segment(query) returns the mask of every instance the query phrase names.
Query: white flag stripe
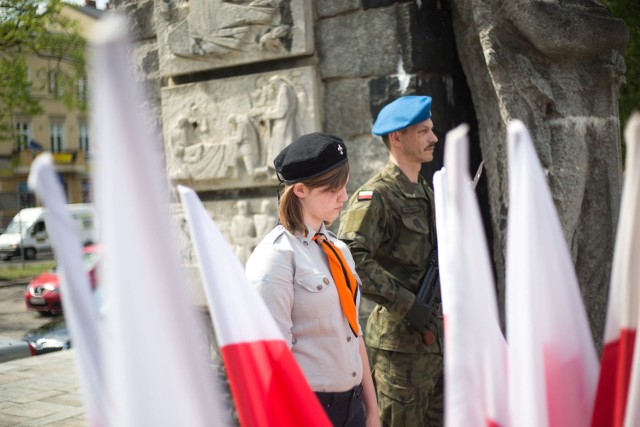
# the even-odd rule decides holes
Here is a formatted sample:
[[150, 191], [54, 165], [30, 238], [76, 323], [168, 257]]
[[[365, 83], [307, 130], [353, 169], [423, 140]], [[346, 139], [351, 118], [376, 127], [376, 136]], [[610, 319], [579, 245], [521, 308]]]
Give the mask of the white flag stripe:
[[583, 426], [589, 424], [596, 386], [598, 362], [571, 257], [542, 170], [529, 135], [523, 123], [514, 120], [508, 127], [509, 169], [509, 203], [506, 270], [507, 322], [509, 349], [509, 387], [511, 424], [519, 426]]
[[108, 383], [115, 411], [113, 426], [211, 426], [221, 419], [214, 390], [213, 373], [205, 354], [206, 344], [204, 334], [197, 334], [200, 327], [194, 308], [188, 297], [188, 284], [178, 266], [178, 252], [170, 231], [169, 199], [159, 151], [160, 143], [147, 127], [150, 121], [142, 109], [143, 97], [133, 79], [128, 54], [127, 22], [121, 17], [113, 15], [98, 23], [91, 47], [94, 95], [92, 99], [93, 125], [96, 200], [103, 238], [103, 284], [108, 292], [108, 308], [106, 316], [110, 341], [108, 357]]
[[42, 153], [33, 161], [28, 181], [29, 187], [35, 191], [47, 209], [47, 232], [51, 235], [59, 273], [63, 274], [60, 283], [60, 295], [63, 303], [65, 320], [71, 336], [75, 353], [83, 399], [87, 408], [88, 418], [92, 426], [107, 425], [110, 410], [104, 384], [102, 361], [102, 330], [99, 324], [98, 307], [94, 307], [90, 281], [84, 265], [82, 245], [71, 215], [66, 205], [66, 199], [55, 169], [51, 153]]
[[[442, 284], [447, 283], [451, 283], [451, 279], [443, 278], [449, 271], [443, 268], [443, 255], [447, 252], [446, 245], [448, 242], [448, 237], [446, 234], [447, 226], [446, 226], [448, 215], [447, 210], [448, 202], [446, 192], [446, 168], [442, 167], [440, 170], [435, 172], [433, 178], [434, 196], [436, 220], [436, 232], [438, 244], [439, 258], [439, 270], [442, 300], [442, 309], [445, 320], [449, 312], [448, 302], [452, 299], [446, 293], [453, 292], [454, 288], [450, 286], [446, 287]], [[445, 324], [445, 341], [447, 332], [446, 323]]]
[[[284, 340], [284, 339], [269, 311], [255, 289], [251, 286], [242, 266], [193, 190], [183, 186], [177, 186], [179, 191], [188, 221], [191, 236], [203, 280], [203, 284], [214, 323], [217, 338], [221, 347], [230, 344], [266, 340]], [[214, 284], [225, 284], [218, 287]], [[231, 323], [228, 319], [235, 319]], [[254, 319], [261, 319], [257, 323]]]
[[[619, 226], [613, 270], [617, 272], [620, 267], [620, 280], [629, 287], [634, 288], [635, 294], [630, 304], [635, 305], [634, 309], [636, 316], [640, 316], [638, 308], [638, 288], [640, 288], [640, 152], [640, 113], [635, 112], [631, 117], [625, 130], [627, 152], [625, 179]], [[632, 369], [625, 415], [625, 427], [635, 427], [640, 425], [640, 349], [639, 339], [636, 331]], [[636, 329], [640, 321], [637, 317], [632, 329]]]
[[[506, 346], [499, 324], [494, 282], [482, 221], [468, 170], [468, 126], [460, 126], [447, 134], [446, 141], [444, 187], [437, 190], [445, 193], [436, 197], [437, 203], [445, 202], [444, 211], [446, 218], [444, 239], [439, 236], [440, 251], [441, 276], [443, 292], [443, 302], [448, 308], [445, 324], [446, 331], [445, 376], [447, 383], [445, 387], [446, 414], [445, 421], [447, 426], [467, 426], [508, 425]], [[436, 205], [437, 221], [442, 220], [439, 211], [443, 205]], [[438, 233], [443, 230], [438, 224]]]
[[622, 328], [636, 329], [638, 324], [640, 284], [640, 278], [638, 258], [633, 258], [631, 255], [640, 253], [637, 248], [640, 242], [633, 233], [637, 224], [640, 205], [637, 184], [634, 180], [634, 175], [636, 166], [634, 156], [639, 150], [634, 145], [636, 138], [634, 126], [637, 120], [637, 115], [633, 115], [629, 122], [625, 134], [627, 149], [626, 175], [621, 206], [612, 268], [608, 310], [604, 342], [609, 342], [618, 337]]

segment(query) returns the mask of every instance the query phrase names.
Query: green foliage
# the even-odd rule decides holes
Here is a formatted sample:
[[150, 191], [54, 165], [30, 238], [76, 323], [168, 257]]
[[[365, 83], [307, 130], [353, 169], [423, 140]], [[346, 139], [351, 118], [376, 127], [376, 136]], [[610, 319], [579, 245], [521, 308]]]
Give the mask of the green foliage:
[[33, 278], [46, 271], [51, 269], [55, 265], [55, 261], [46, 261], [48, 262], [26, 263], [5, 263], [0, 266], [0, 281], [6, 280], [27, 279]]
[[31, 84], [28, 80], [27, 65], [24, 57], [9, 58], [0, 54], [0, 75], [5, 76], [1, 84], [0, 82], [0, 104], [4, 107], [0, 109], [0, 135], [6, 136], [11, 135], [13, 131], [12, 120], [14, 112], [19, 112], [28, 116], [39, 114], [42, 110], [37, 99], [31, 95]]
[[[69, 108], [86, 109], [85, 97], [78, 97], [77, 81], [85, 78], [85, 60], [84, 55], [86, 42], [79, 32], [79, 24], [60, 13], [63, 3], [59, 0], [0, 0], [0, 76], [0, 103], [2, 107], [0, 111], [0, 138], [7, 139], [14, 130], [13, 120], [16, 114], [31, 116], [41, 112], [40, 103], [43, 93], [60, 100]], [[27, 70], [27, 57], [36, 57], [44, 60], [45, 66], [40, 69]], [[47, 84], [34, 87], [32, 82], [38, 79]]]
[[625, 76], [626, 82], [620, 89], [619, 110], [622, 130], [633, 111], [640, 111], [640, 1], [636, 0], [601, 0], [610, 10], [613, 15], [624, 20], [629, 30], [630, 37], [624, 57], [627, 70]]

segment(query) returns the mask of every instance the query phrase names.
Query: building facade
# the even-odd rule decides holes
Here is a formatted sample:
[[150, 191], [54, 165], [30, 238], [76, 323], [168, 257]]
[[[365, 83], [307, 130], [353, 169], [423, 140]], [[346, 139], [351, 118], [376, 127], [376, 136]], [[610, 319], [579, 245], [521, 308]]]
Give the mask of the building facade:
[[[89, 116], [87, 112], [68, 108], [62, 100], [62, 89], [52, 60], [32, 56], [27, 59], [28, 75], [32, 85], [32, 92], [40, 101], [42, 112], [35, 117], [19, 113], [13, 115], [11, 126], [15, 130], [14, 137], [0, 140], [0, 227], [4, 228], [15, 214], [22, 208], [37, 206], [40, 204], [33, 193], [28, 189], [27, 180], [32, 160], [42, 151], [49, 151], [53, 154], [57, 171], [66, 193], [69, 203], [89, 202], [91, 198], [91, 188], [89, 173], [91, 153], [89, 131]], [[88, 2], [83, 6], [64, 5], [61, 13], [77, 22], [82, 35], [86, 37], [103, 12], [95, 7], [95, 2]], [[75, 82], [75, 97], [82, 102], [87, 98], [87, 79], [80, 79]]]

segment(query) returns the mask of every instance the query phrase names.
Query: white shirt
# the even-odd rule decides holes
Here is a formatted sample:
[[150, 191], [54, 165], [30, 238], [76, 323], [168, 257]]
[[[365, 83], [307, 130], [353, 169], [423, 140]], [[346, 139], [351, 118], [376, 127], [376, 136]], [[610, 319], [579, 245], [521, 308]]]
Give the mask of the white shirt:
[[[363, 374], [358, 341], [351, 330], [342, 310], [337, 290], [331, 274], [326, 254], [321, 247], [312, 240], [315, 231], [308, 227], [308, 238], [300, 234], [292, 235], [279, 224], [259, 243], [247, 262], [246, 267], [247, 274], [267, 305], [313, 390], [317, 392], [339, 392], [346, 391], [361, 383]], [[341, 250], [359, 285], [360, 280], [356, 273], [353, 259], [346, 245], [322, 225], [320, 231]], [[360, 304], [360, 292], [355, 306]]]

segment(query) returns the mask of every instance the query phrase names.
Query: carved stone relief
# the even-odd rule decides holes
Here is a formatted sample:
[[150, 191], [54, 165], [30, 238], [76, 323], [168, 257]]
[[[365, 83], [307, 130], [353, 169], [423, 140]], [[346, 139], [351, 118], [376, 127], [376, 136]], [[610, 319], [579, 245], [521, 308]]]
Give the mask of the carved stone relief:
[[211, 202], [205, 202], [206, 208], [240, 261], [244, 265], [256, 246], [278, 223], [277, 198], [275, 194], [273, 198], [263, 199], [247, 199]]
[[287, 57], [306, 55], [313, 53], [312, 19], [311, 21], [312, 6], [308, 0], [156, 0], [155, 4], [162, 75], [169, 76]]
[[[255, 247], [278, 223], [278, 206], [277, 197], [274, 190], [274, 198], [229, 200], [212, 202], [204, 202], [205, 207], [242, 265], [245, 264]], [[180, 262], [192, 297], [196, 304], [206, 306], [206, 300], [202, 286], [198, 263], [184, 211], [179, 203], [173, 203], [171, 215], [178, 248]]]
[[620, 195], [620, 147], [617, 97], [624, 74], [623, 52], [628, 34], [623, 22], [613, 17], [603, 5], [594, 0], [544, 1], [465, 0], [453, 2], [453, 19], [460, 59], [476, 104], [480, 141], [488, 178], [495, 242], [494, 259], [496, 263], [499, 299], [502, 312], [504, 307], [506, 229], [508, 209], [506, 127], [510, 120], [516, 118], [524, 121], [531, 133], [556, 205], [566, 239], [570, 247], [595, 338], [603, 336], [608, 284]]
[[208, 190], [277, 185], [272, 162], [277, 153], [301, 134], [321, 130], [317, 78], [315, 67], [303, 67], [279, 72], [259, 74], [163, 88], [162, 93], [163, 120], [168, 176], [175, 183], [183, 183], [197, 190]]

